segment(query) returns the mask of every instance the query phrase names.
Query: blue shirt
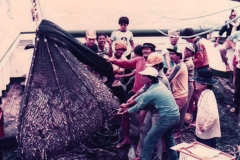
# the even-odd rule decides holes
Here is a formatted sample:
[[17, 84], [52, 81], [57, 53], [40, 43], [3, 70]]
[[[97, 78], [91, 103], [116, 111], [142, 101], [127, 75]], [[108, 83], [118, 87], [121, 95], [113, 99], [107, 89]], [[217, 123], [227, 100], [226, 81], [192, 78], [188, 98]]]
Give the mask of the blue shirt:
[[149, 104], [153, 104], [158, 111], [161, 118], [163, 116], [172, 117], [179, 116], [179, 110], [174, 98], [172, 94], [163, 83], [155, 83], [157, 84], [152, 84], [146, 92], [136, 98], [135, 101], [138, 103], [132, 107], [127, 111], [132, 114], [133, 113], [143, 109]]

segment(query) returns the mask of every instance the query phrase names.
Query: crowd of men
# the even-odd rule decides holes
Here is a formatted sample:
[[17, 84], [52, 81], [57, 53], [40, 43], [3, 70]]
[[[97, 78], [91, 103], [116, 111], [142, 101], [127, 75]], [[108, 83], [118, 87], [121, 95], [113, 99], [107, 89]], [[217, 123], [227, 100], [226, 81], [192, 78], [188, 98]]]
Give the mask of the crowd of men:
[[[121, 125], [124, 140], [115, 147], [120, 148], [130, 144], [129, 130], [130, 128], [130, 119], [133, 114], [137, 113], [139, 118], [139, 132], [140, 136], [135, 159], [150, 160], [152, 156], [155, 159], [161, 159], [162, 155], [162, 147], [165, 146], [170, 160], [178, 159], [176, 151], [170, 149], [175, 143], [175, 139], [180, 137], [186, 117], [186, 112], [193, 116], [193, 122], [189, 125], [196, 128], [196, 140], [212, 147], [216, 148], [216, 138], [221, 137], [220, 125], [217, 102], [212, 90], [213, 86], [218, 81], [214, 79], [209, 64], [208, 53], [200, 38], [196, 36], [192, 28], [186, 28], [182, 31], [181, 35], [188, 38], [184, 38], [187, 43], [183, 49], [177, 44], [180, 36], [180, 30], [174, 29], [168, 30], [169, 42], [163, 48], [162, 52], [155, 52], [156, 46], [152, 43], [148, 42], [135, 46], [134, 42], [133, 33], [127, 29], [129, 22], [128, 17], [121, 17], [118, 21], [120, 28], [112, 32], [110, 37], [103, 33], [97, 33], [93, 30], [86, 31], [86, 42], [84, 45], [104, 58], [109, 62], [112, 63], [115, 80], [111, 87], [112, 92], [119, 100], [121, 104], [118, 114], [122, 116]], [[233, 112], [239, 112], [239, 97], [235, 96], [239, 92], [240, 70], [240, 54], [239, 56], [240, 45], [235, 44], [236, 55], [234, 59], [234, 65], [235, 85], [236, 93], [234, 98], [235, 106], [230, 110]], [[228, 42], [236, 38], [240, 40], [240, 31], [236, 31], [233, 35], [229, 35]], [[122, 78], [130, 77], [128, 84], [123, 87], [123, 82]], [[229, 65], [225, 59], [226, 69], [229, 70]], [[97, 75], [102, 81], [106, 81], [104, 77]], [[221, 55], [227, 55], [220, 48]], [[235, 12], [231, 11], [230, 20]], [[156, 153], [152, 153], [155, 147]], [[218, 38], [215, 45], [217, 47]], [[220, 36], [223, 33], [221, 29]]]

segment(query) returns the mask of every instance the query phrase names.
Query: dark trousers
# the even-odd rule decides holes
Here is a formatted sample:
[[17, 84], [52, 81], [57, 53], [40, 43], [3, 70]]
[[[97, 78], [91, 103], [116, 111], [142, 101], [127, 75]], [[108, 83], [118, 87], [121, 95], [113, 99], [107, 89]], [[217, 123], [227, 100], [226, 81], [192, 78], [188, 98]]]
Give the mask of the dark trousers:
[[112, 89], [114, 96], [115, 94], [116, 98], [117, 96], [120, 101], [120, 103], [125, 103], [127, 99], [127, 94], [123, 87], [120, 85], [121, 86], [116, 86], [110, 88]]
[[126, 92], [129, 93], [132, 89], [134, 84], [135, 78], [134, 76], [130, 78], [126, 85]]
[[127, 99], [131, 98], [134, 94], [135, 95], [136, 94], [132, 91], [131, 90], [128, 94]]
[[216, 138], [206, 139], [202, 139], [198, 137], [196, 137], [196, 140], [199, 142], [211, 147], [216, 149]]
[[198, 71], [202, 69], [206, 69], [211, 70], [209, 66], [210, 65], [206, 65], [198, 68], [195, 68], [194, 72], [194, 76], [196, 76]]
[[165, 73], [166, 75], [168, 68], [163, 68], [164, 75]]
[[236, 68], [236, 75], [235, 84], [234, 99], [234, 103], [236, 112], [239, 113], [240, 105], [240, 68]]

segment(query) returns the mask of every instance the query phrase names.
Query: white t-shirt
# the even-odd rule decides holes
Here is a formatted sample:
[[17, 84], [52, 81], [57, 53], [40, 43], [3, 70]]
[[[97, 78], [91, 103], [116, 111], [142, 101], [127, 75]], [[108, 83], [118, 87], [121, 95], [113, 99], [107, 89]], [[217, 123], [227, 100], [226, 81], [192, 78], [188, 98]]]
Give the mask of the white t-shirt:
[[[196, 122], [196, 128], [195, 132], [196, 136], [202, 139], [209, 139], [217, 137], [221, 137], [221, 133], [219, 116], [218, 107], [216, 99], [214, 94], [212, 90], [207, 89], [203, 91], [202, 92], [199, 98], [198, 105], [197, 103], [198, 108]], [[203, 132], [201, 132], [199, 128], [200, 125], [203, 125], [203, 128], [206, 130]]]
[[[115, 30], [117, 31], [113, 31], [111, 35], [111, 39], [113, 42], [119, 41], [117, 40], [122, 40], [126, 42], [127, 46], [127, 51], [123, 53], [125, 54], [122, 55], [126, 56], [130, 54], [132, 49], [130, 43], [130, 41], [133, 41], [133, 34], [132, 32], [127, 30], [126, 32], [122, 32], [119, 30]], [[113, 49], [115, 49], [115, 44], [114, 42], [113, 44]]]

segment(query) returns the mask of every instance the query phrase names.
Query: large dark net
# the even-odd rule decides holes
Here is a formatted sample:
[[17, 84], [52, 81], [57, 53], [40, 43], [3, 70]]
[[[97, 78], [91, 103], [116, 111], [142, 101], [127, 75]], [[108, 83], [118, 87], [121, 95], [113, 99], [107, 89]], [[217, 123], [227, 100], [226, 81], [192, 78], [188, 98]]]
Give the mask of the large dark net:
[[79, 61], [83, 62], [99, 73], [108, 77], [112, 75], [112, 66], [95, 53], [85, 47], [73, 37], [61, 28], [49, 21], [43, 20], [40, 25], [37, 34], [35, 48], [27, 83], [23, 96], [19, 112], [18, 139], [19, 146], [24, 159], [39, 159], [54, 158], [74, 148], [80, 148], [84, 151], [83, 147], [91, 137], [104, 123], [111, 116], [111, 112], [119, 106], [118, 102], [113, 96], [107, 87]]

